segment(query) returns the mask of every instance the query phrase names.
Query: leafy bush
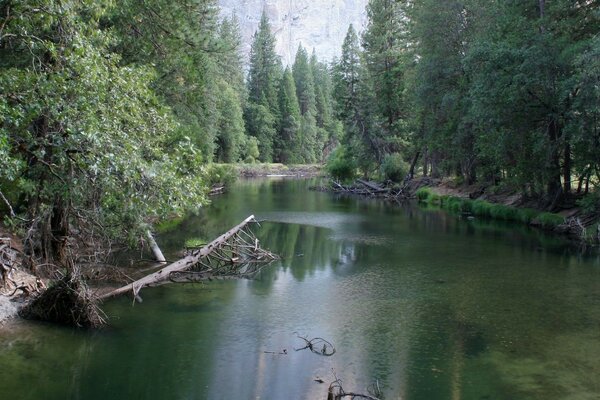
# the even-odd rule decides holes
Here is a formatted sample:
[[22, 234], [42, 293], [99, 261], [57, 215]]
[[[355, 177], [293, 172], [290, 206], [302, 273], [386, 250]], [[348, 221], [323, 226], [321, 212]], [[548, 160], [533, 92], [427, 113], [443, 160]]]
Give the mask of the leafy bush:
[[235, 169], [232, 165], [224, 164], [211, 164], [208, 169], [207, 174], [208, 182], [209, 186], [221, 185], [228, 186], [234, 183], [237, 179], [237, 173]]
[[403, 160], [402, 156], [398, 153], [392, 153], [386, 155], [381, 165], [381, 172], [384, 179], [393, 181], [394, 182], [401, 182], [405, 177], [408, 171], [408, 164]]
[[334, 178], [339, 180], [346, 181], [352, 180], [356, 175], [356, 165], [351, 157], [347, 154], [346, 150], [342, 147], [338, 147], [331, 155], [328, 160], [326, 165], [326, 169], [329, 175]]
[[600, 208], [600, 192], [596, 192], [588, 194], [581, 199], [577, 201], [577, 204], [584, 212], [588, 213], [596, 211]]
[[425, 187], [421, 187], [415, 193], [418, 200], [422, 202], [426, 202], [428, 198], [432, 195], [432, 192], [430, 188]]
[[260, 154], [259, 151], [259, 143], [256, 137], [250, 136], [246, 139], [245, 159], [244, 160], [245, 163], [255, 163], [258, 159]]

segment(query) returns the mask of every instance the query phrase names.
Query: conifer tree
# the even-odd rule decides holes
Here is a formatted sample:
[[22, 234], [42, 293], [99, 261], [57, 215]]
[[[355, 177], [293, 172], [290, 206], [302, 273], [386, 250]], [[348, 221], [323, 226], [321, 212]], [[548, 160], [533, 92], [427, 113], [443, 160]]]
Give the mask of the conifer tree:
[[285, 69], [279, 91], [279, 102], [280, 120], [278, 126], [278, 134], [276, 143], [277, 151], [277, 161], [284, 163], [298, 163], [302, 161], [299, 154], [300, 146], [299, 135], [300, 123], [301, 119], [300, 110], [296, 94], [296, 88], [292, 74], [289, 67]]
[[279, 112], [278, 95], [278, 86], [281, 74], [281, 61], [275, 50], [275, 38], [272, 32], [268, 18], [264, 10], [258, 30], [254, 35], [250, 55], [250, 66], [248, 80], [248, 102], [245, 112], [246, 127], [248, 134], [257, 138], [260, 151], [260, 160], [264, 162], [271, 162], [274, 156], [273, 152], [277, 121]]

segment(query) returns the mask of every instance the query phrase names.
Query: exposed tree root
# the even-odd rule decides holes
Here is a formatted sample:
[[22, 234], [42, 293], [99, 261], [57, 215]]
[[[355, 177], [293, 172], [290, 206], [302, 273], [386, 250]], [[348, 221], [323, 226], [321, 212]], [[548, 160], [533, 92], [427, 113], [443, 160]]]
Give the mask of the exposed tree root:
[[66, 325], [84, 328], [96, 328], [105, 324], [106, 320], [104, 314], [97, 305], [96, 300], [79, 275], [67, 276], [56, 282], [40, 295], [35, 298], [26, 306], [21, 310], [20, 314], [23, 318], [53, 322]]

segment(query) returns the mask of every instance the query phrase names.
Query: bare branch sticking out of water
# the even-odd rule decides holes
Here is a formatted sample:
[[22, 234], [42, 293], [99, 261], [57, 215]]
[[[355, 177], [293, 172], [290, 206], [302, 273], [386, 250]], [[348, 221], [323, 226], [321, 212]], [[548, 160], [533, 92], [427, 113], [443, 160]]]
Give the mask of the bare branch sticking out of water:
[[306, 345], [301, 348], [295, 349], [295, 351], [299, 351], [307, 349], [310, 349], [313, 353], [325, 356], [331, 356], [335, 354], [336, 350], [332, 343], [324, 339], [319, 337], [315, 338], [309, 340], [308, 338], [297, 335], [298, 338], [303, 340]]
[[335, 380], [329, 385], [328, 392], [327, 400], [357, 399], [378, 400], [382, 400], [381, 390], [380, 390], [378, 381], [371, 385], [368, 389], [369, 394], [364, 394], [352, 392], [347, 392], [343, 389], [342, 385], [342, 381], [336, 375], [334, 371], [333, 373]]

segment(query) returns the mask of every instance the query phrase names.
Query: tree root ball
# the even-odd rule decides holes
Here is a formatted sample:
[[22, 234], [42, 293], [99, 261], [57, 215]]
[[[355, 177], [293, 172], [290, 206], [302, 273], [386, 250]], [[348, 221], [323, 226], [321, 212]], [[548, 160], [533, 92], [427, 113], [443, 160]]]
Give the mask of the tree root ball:
[[65, 277], [51, 285], [48, 289], [34, 299], [19, 312], [23, 318], [37, 320], [52, 322], [75, 327], [84, 328], [96, 328], [105, 324], [105, 319], [103, 313], [98, 306], [97, 301], [93, 296], [81, 278], [75, 277]]

